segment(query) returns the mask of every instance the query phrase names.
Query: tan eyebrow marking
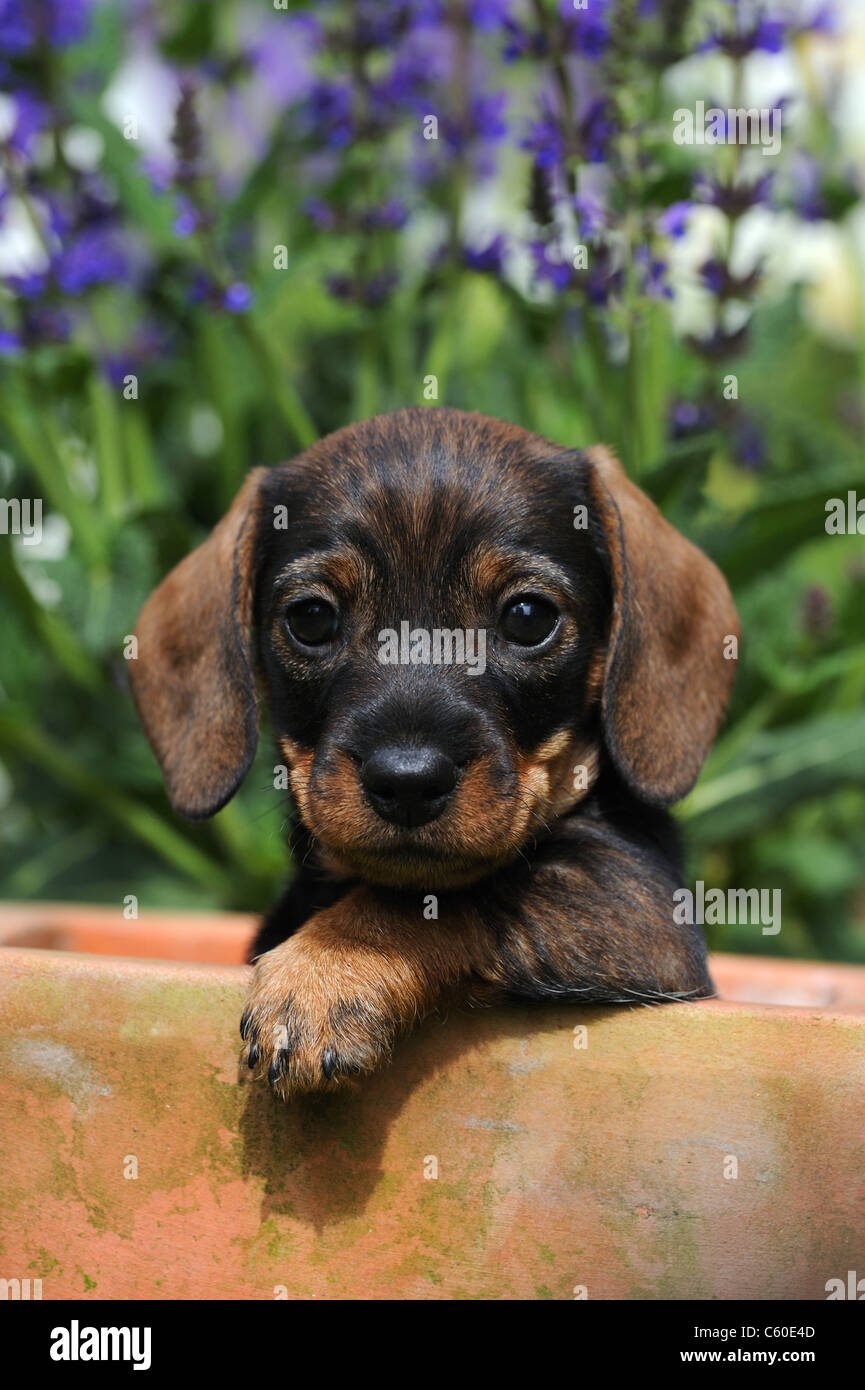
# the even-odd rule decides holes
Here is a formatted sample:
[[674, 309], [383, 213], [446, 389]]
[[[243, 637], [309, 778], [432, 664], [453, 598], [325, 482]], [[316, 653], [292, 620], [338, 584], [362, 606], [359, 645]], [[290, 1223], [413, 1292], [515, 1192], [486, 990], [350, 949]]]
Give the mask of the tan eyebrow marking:
[[518, 583], [529, 586], [533, 583], [551, 589], [567, 599], [575, 599], [576, 595], [573, 584], [565, 572], [556, 564], [530, 552], [483, 546], [469, 559], [468, 570], [472, 582], [483, 591], [499, 590]]
[[369, 575], [369, 567], [352, 547], [343, 547], [338, 549], [317, 551], [292, 559], [276, 576], [275, 584], [280, 587], [287, 586], [294, 580], [321, 581], [332, 585], [336, 590], [344, 592], [357, 591]]

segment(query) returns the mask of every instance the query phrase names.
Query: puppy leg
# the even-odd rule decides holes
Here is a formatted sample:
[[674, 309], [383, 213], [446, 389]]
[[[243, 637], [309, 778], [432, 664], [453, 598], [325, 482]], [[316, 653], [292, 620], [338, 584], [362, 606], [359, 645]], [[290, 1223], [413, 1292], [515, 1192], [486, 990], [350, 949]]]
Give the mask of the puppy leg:
[[247, 1063], [283, 1096], [300, 1090], [333, 1089], [349, 1078], [372, 1071], [389, 1058], [394, 1040], [445, 997], [488, 1003], [503, 997], [635, 1003], [701, 998], [713, 992], [700, 931], [673, 923], [674, 876], [621, 839], [587, 834], [581, 844], [565, 843], [533, 866], [499, 874], [475, 891], [441, 895], [439, 921], [423, 919], [420, 899], [359, 885], [333, 906], [314, 914], [292, 937], [259, 959], [241, 1027]]
[[289, 938], [259, 959], [241, 1025], [246, 1063], [258, 1075], [266, 1075], [279, 1095], [314, 1089], [332, 1090], [348, 1079], [371, 1071], [389, 1058], [394, 1040], [449, 991], [468, 994], [473, 977], [478, 983], [495, 960], [489, 932], [468, 904], [449, 914], [448, 922], [424, 920], [421, 898], [358, 886], [335, 904], [316, 913]]
[[614, 853], [587, 855], [584, 864], [552, 863], [537, 866], [529, 891], [489, 904], [487, 917], [496, 930], [498, 977], [510, 997], [569, 1000], [577, 1002], [653, 1003], [698, 999], [715, 993], [707, 967], [705, 945], [699, 928], [674, 922], [673, 882], [647, 874], [645, 863], [627, 865]]
[[252, 963], [291, 936], [314, 914], [332, 905], [354, 886], [354, 881], [330, 879], [301, 868], [279, 900], [264, 918], [248, 951], [247, 960]]

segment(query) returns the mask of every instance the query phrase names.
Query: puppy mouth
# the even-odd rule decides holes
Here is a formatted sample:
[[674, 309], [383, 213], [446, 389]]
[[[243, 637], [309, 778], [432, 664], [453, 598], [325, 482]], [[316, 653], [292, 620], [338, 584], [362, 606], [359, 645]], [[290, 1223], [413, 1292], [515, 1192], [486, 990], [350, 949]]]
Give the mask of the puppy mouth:
[[462, 886], [484, 877], [519, 852], [527, 820], [513, 767], [500, 753], [489, 750], [471, 759], [457, 760], [433, 745], [383, 744], [364, 759], [346, 747], [329, 747], [293, 760], [291, 783], [300, 815], [316, 841], [319, 858], [331, 871], [390, 886], [432, 888]]
[[[466, 840], [458, 798], [431, 798], [419, 808], [401, 808], [388, 803], [383, 808], [362, 797], [363, 814], [355, 823], [355, 833], [340, 834], [345, 807], [330, 806], [330, 825], [321, 821], [315, 831], [323, 861], [339, 872], [354, 874], [368, 881], [396, 887], [441, 888], [465, 886], [489, 874], [518, 852], [518, 842], [502, 846], [499, 826], [493, 838], [480, 832], [476, 841]], [[349, 815], [353, 821], [355, 806], [349, 807]]]
[[492, 858], [475, 859], [431, 847], [408, 832], [399, 843], [363, 846], [332, 846], [319, 837], [319, 852], [323, 866], [340, 876], [358, 877], [368, 882], [388, 887], [429, 891], [466, 887], [488, 876], [509, 861], [518, 850]]
[[[469, 760], [460, 763], [435, 749], [385, 745], [366, 759], [344, 746], [312, 750], [293, 761], [291, 782], [300, 815], [317, 843], [318, 854], [323, 866], [338, 874], [388, 886], [429, 890], [466, 886], [489, 875], [516, 859], [528, 839], [544, 833], [548, 815], [561, 815], [566, 803], [555, 801], [550, 773], [559, 760], [569, 767], [575, 753], [572, 740], [561, 735], [530, 756], [513, 755], [505, 748], [488, 748]], [[592, 782], [597, 770], [594, 750], [585, 759], [592, 764]], [[569, 792], [567, 803], [580, 797]]]

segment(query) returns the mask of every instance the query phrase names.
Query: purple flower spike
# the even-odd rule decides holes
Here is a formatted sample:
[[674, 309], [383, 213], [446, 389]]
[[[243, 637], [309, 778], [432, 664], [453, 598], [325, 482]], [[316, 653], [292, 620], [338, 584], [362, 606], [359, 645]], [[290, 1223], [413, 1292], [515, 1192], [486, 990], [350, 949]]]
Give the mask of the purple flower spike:
[[693, 207], [689, 201], [678, 201], [669, 206], [658, 220], [657, 225], [659, 231], [664, 235], [677, 239], [684, 236]]
[[829, 34], [835, 33], [838, 26], [837, 22], [838, 18], [834, 0], [827, 0], [827, 3], [821, 4], [807, 22], [802, 26], [805, 31]]
[[668, 423], [670, 435], [674, 439], [683, 439], [696, 433], [703, 432], [711, 428], [712, 421], [709, 414], [705, 408], [685, 399], [680, 399], [673, 402], [669, 412]]
[[606, 219], [603, 208], [597, 199], [588, 195], [576, 195], [572, 201], [572, 205], [577, 215], [578, 224], [581, 235], [591, 239], [597, 236], [604, 228]]
[[498, 234], [484, 248], [476, 249], [465, 247], [463, 251], [463, 257], [466, 267], [477, 272], [498, 275], [502, 274], [506, 247], [506, 240], [503, 234]]
[[40, 298], [44, 292], [47, 282], [45, 274], [37, 272], [33, 272], [20, 276], [7, 276], [5, 280], [6, 285], [17, 298], [24, 300], [34, 300]]
[[197, 211], [189, 199], [180, 196], [177, 201], [177, 214], [173, 226], [174, 234], [183, 238], [191, 236], [199, 226], [199, 219]]
[[547, 55], [547, 44], [544, 34], [538, 29], [529, 29], [508, 18], [503, 25], [506, 36], [506, 43], [502, 55], [505, 62], [512, 63], [526, 56], [541, 58]]
[[467, 16], [471, 23], [478, 29], [484, 31], [490, 31], [494, 30], [508, 19], [512, 0], [468, 0], [467, 7]]
[[44, 38], [54, 47], [63, 48], [79, 42], [88, 32], [92, 0], [0, 0], [0, 50], [10, 55], [29, 53]]
[[496, 142], [504, 138], [508, 129], [505, 117], [508, 99], [504, 91], [477, 96], [472, 100], [470, 108], [470, 121], [473, 133], [478, 139]]
[[535, 161], [541, 168], [548, 169], [554, 168], [563, 162], [566, 151], [566, 144], [564, 136], [556, 120], [551, 116], [545, 116], [531, 124], [524, 139], [520, 143], [521, 147], [532, 153]]
[[351, 141], [354, 132], [352, 88], [346, 83], [321, 81], [315, 85], [305, 105], [307, 122], [311, 133], [323, 133], [328, 144], [335, 149], [343, 148]]
[[752, 36], [752, 43], [755, 50], [773, 53], [778, 53], [782, 51], [786, 35], [786, 30], [784, 22], [778, 19], [764, 19], [756, 26]]
[[699, 174], [695, 183], [695, 195], [702, 201], [710, 203], [717, 207], [729, 217], [736, 218], [759, 203], [770, 203], [773, 183], [773, 174], [769, 173], [750, 181], [743, 178], [735, 183], [725, 183]]
[[534, 260], [534, 277], [536, 284], [545, 281], [556, 290], [564, 290], [572, 282], [572, 267], [566, 260], [553, 259], [550, 255], [548, 246], [543, 241], [533, 241], [528, 244]]
[[331, 206], [322, 198], [318, 196], [311, 196], [304, 201], [302, 209], [306, 216], [321, 230], [331, 230], [334, 226], [337, 219]]
[[659, 258], [652, 257], [649, 248], [641, 246], [636, 249], [635, 258], [642, 270], [642, 286], [643, 292], [649, 299], [671, 299], [673, 295], [672, 289], [667, 281], [667, 262]]
[[597, 58], [603, 54], [610, 40], [610, 24], [602, 12], [607, 6], [607, 0], [589, 0], [584, 9], [574, 9], [573, 0], [560, 0], [559, 11], [563, 26], [566, 46], [573, 52], [587, 58]]
[[606, 159], [610, 142], [617, 132], [617, 127], [610, 114], [610, 105], [605, 97], [599, 97], [590, 104], [580, 124], [580, 135], [586, 158], [590, 163], [603, 163]]
[[35, 140], [48, 123], [49, 117], [49, 109], [47, 105], [33, 96], [25, 90], [19, 90], [15, 95], [15, 124], [8, 141], [9, 149], [23, 158], [29, 157]]
[[33, 39], [32, 13], [29, 17], [25, 11], [23, 0], [0, 0], [0, 51], [10, 55], [26, 52], [31, 46]]
[[725, 288], [727, 281], [726, 269], [722, 262], [715, 258], [711, 258], [703, 263], [699, 269], [700, 276], [706, 288], [716, 295], [721, 295]]
[[392, 197], [379, 206], [368, 209], [362, 218], [363, 225], [372, 229], [377, 228], [397, 230], [404, 226], [408, 219], [408, 209], [402, 201]]
[[61, 252], [54, 265], [54, 274], [59, 286], [64, 292], [75, 295], [82, 293], [94, 285], [127, 281], [129, 276], [129, 261], [117, 231], [108, 226], [95, 225], [83, 229]]
[[244, 282], [236, 282], [228, 287], [223, 296], [223, 307], [232, 313], [243, 313], [251, 306], [253, 298], [250, 288]]
[[738, 463], [748, 471], [759, 472], [765, 465], [767, 458], [767, 446], [765, 437], [760, 427], [751, 418], [744, 418], [734, 432], [733, 445], [733, 453]]

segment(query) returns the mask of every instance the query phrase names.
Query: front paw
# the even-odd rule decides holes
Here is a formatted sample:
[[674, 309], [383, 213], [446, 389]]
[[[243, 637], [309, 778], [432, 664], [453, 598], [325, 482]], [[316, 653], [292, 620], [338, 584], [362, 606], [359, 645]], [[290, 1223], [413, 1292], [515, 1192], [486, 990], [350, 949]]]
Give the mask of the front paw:
[[364, 991], [355, 971], [339, 970], [337, 962], [320, 957], [314, 960], [299, 934], [259, 958], [241, 1022], [242, 1058], [256, 1077], [266, 1077], [274, 1091], [284, 1099], [296, 1092], [334, 1090], [352, 1080], [376, 1069], [390, 1058], [396, 1025], [380, 992], [368, 986]]

